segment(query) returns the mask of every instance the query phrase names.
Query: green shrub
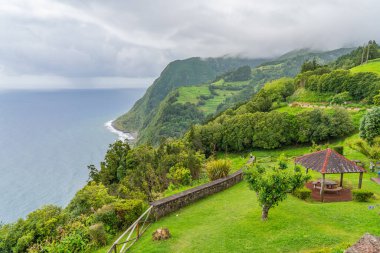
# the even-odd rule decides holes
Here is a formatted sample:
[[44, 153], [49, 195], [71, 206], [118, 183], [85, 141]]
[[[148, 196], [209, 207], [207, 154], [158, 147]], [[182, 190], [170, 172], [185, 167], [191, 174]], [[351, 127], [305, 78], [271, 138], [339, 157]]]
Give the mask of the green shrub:
[[127, 227], [131, 224], [142, 214], [143, 210], [143, 202], [140, 200], [117, 200], [116, 202], [112, 203], [118, 218], [118, 226], [120, 229], [126, 227]]
[[346, 102], [353, 100], [353, 99], [349, 93], [350, 92], [344, 91], [346, 92], [339, 93], [334, 96], [330, 101], [332, 104], [344, 104]]
[[103, 205], [111, 203], [114, 199], [114, 197], [109, 195], [105, 186], [101, 183], [97, 184], [94, 182], [90, 182], [90, 183], [77, 192], [74, 197], [69, 204], [66, 209], [70, 212], [72, 216], [79, 216], [80, 214], [84, 214], [92, 212], [97, 209], [102, 207]]
[[306, 187], [302, 187], [304, 188], [301, 188], [294, 190], [293, 195], [300, 199], [305, 200], [311, 197], [311, 190]]
[[17, 242], [16, 246], [14, 250], [14, 252], [26, 252], [27, 249], [29, 245], [30, 245], [34, 238], [32, 233], [27, 233], [29, 234], [24, 235], [17, 240]]
[[115, 209], [112, 205], [104, 205], [104, 206], [97, 210], [95, 214], [94, 215], [94, 221], [97, 223], [103, 223], [106, 231], [112, 233], [113, 233], [117, 230], [118, 224], [118, 218], [116, 214]]
[[373, 192], [366, 190], [360, 189], [356, 189], [358, 190], [353, 190], [352, 192], [354, 200], [358, 201], [359, 202], [368, 202], [370, 199], [374, 194]]
[[89, 227], [89, 234], [92, 242], [96, 245], [97, 245], [101, 246], [106, 245], [107, 240], [107, 236], [103, 223], [97, 223]]
[[287, 169], [288, 167], [288, 166], [285, 154], [282, 153], [279, 158], [278, 161], [278, 167], [283, 170]]
[[219, 160], [214, 160], [207, 163], [206, 164], [206, 171], [208, 176], [210, 180], [214, 180], [225, 177], [229, 174], [231, 167], [231, 162], [230, 160], [226, 160], [223, 159]]
[[190, 170], [178, 164], [175, 166], [171, 167], [168, 175], [167, 176], [174, 184], [179, 185], [190, 185], [191, 183], [192, 177], [191, 179], [191, 174]]
[[343, 155], [344, 147], [342, 146], [336, 146], [332, 148], [333, 150], [342, 155]]

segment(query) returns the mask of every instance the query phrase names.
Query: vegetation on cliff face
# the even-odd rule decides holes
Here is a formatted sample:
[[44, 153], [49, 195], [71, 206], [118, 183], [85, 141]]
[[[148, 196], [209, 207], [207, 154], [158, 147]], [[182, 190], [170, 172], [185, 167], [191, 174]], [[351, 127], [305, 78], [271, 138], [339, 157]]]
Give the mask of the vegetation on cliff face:
[[144, 145], [131, 149], [128, 144], [118, 141], [111, 145], [99, 169], [92, 165], [89, 166], [90, 176], [88, 184], [78, 191], [67, 207], [63, 208], [52, 205], [45, 206], [31, 213], [24, 219], [20, 219], [15, 223], [0, 225], [0, 252], [9, 252], [19, 253], [28, 252], [32, 253], [43, 252], [55, 253], [60, 252], [93, 252], [97, 248], [111, 242], [114, 236], [127, 227], [146, 209], [148, 202], [162, 196], [168, 188], [174, 189], [185, 186], [190, 187], [193, 181], [199, 180], [202, 176], [206, 177], [202, 172], [204, 157], [202, 153], [195, 151], [186, 143], [174, 140], [163, 143], [157, 148], [148, 145]]
[[264, 61], [263, 59], [245, 59], [228, 57], [220, 58], [209, 58], [203, 59], [198, 57], [195, 57], [183, 60], [179, 60], [172, 62], [164, 69], [160, 75], [148, 89], [144, 96], [139, 100], [136, 103], [130, 111], [126, 114], [117, 119], [114, 123], [116, 127], [122, 130], [133, 131], [139, 131], [148, 124], [157, 112], [160, 102], [172, 91], [177, 87], [188, 85], [201, 83], [215, 79], [216, 76], [241, 66], [247, 65], [252, 67], [256, 66]]

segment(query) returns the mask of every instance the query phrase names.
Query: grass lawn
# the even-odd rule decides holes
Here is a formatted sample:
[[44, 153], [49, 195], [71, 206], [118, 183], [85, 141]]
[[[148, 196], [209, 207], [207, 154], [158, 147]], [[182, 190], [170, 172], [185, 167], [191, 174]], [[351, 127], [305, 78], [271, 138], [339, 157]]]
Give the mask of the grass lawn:
[[[257, 202], [255, 193], [248, 189], [248, 185], [244, 182], [222, 192], [208, 197], [178, 211], [154, 223], [137, 243], [132, 247], [132, 252], [311, 252], [325, 248], [327, 252], [337, 252], [333, 249], [343, 249], [355, 242], [367, 231], [380, 236], [380, 186], [369, 180], [376, 174], [366, 173], [363, 179], [363, 188], [375, 192], [377, 198], [369, 203], [348, 202], [332, 203], [306, 202], [289, 195], [287, 199], [278, 206], [270, 210], [268, 222], [261, 222], [261, 209]], [[305, 146], [280, 149], [275, 151], [259, 150], [251, 151], [257, 158], [259, 162], [268, 166], [274, 165], [278, 156], [283, 153], [288, 157], [290, 165], [293, 160], [292, 158], [309, 152], [309, 147]], [[151, 234], [159, 227], [168, 227], [173, 237], [166, 241], [157, 242], [151, 240]], [[243, 154], [227, 154], [228, 158], [232, 160], [235, 168], [245, 163], [250, 152]], [[358, 174], [345, 174], [343, 186], [357, 188]], [[345, 155], [351, 159], [359, 159], [368, 162], [361, 154], [345, 146]], [[357, 138], [357, 134], [345, 140], [333, 142], [335, 145], [344, 144], [351, 139]], [[328, 179], [338, 179], [339, 175], [327, 175]], [[313, 178], [319, 178], [320, 174], [312, 172]], [[369, 204], [376, 207], [372, 210], [368, 209]], [[219, 158], [224, 158], [225, 154], [218, 154]]]
[[377, 74], [380, 75], [380, 59], [373, 59], [375, 60], [371, 60], [366, 64], [360, 65], [351, 69], [351, 72], [355, 73], [362, 72], [372, 72]]
[[[290, 196], [276, 208], [270, 210], [268, 221], [264, 222], [260, 221], [261, 211], [256, 199], [254, 192], [250, 191], [246, 183], [242, 182], [231, 188], [202, 200], [192, 205], [182, 209], [160, 220], [152, 225], [140, 240], [132, 248], [132, 252], [301, 252], [308, 252], [314, 249], [338, 247], [343, 248], [357, 241], [360, 236], [366, 232], [380, 235], [380, 205], [373, 210], [368, 209], [368, 203], [347, 202], [335, 203], [315, 203], [305, 202]], [[168, 227], [173, 237], [166, 241], [156, 242], [151, 240], [151, 234], [159, 227]], [[369, 181], [367, 175], [363, 182], [365, 187], [371, 184], [373, 189], [374, 183]], [[380, 186], [376, 186], [378, 194], [380, 194]]]

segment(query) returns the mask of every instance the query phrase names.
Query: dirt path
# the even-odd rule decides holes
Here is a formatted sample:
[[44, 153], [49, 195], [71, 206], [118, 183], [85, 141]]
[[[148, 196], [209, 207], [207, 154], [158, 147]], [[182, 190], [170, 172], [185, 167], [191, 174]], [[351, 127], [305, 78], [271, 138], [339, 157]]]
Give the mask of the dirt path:
[[[290, 107], [295, 107], [312, 108], [329, 109], [334, 108], [334, 106], [331, 106], [326, 103], [326, 105], [318, 105], [310, 103], [304, 102], [294, 102], [289, 104]], [[349, 111], [359, 111], [363, 108], [352, 107], [349, 107], [337, 106], [344, 109], [345, 109]]]

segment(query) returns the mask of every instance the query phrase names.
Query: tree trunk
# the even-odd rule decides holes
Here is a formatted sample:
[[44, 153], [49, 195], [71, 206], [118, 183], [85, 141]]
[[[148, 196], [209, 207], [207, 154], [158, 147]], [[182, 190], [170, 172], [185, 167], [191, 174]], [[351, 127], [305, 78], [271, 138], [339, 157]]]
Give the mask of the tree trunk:
[[262, 220], [265, 221], [267, 220], [270, 207], [266, 205], [263, 205], [262, 210]]

